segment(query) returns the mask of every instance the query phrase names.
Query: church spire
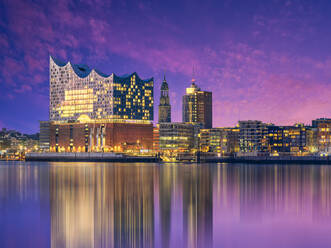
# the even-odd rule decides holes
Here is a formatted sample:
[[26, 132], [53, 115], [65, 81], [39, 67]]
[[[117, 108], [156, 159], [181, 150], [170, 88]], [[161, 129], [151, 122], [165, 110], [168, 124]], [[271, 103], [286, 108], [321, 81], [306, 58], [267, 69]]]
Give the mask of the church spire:
[[161, 86], [161, 90], [159, 106], [159, 123], [166, 122], [171, 122], [171, 109], [169, 95], [169, 89], [168, 84], [166, 80], [165, 73], [164, 75], [164, 79]]

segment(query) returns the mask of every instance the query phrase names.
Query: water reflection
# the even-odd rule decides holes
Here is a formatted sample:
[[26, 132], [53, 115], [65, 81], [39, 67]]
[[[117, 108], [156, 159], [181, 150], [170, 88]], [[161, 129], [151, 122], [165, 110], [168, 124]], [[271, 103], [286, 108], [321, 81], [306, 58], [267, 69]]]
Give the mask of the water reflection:
[[154, 247], [154, 180], [153, 173], [155, 167], [142, 165], [126, 166], [99, 166], [89, 165], [76, 167], [76, 165], [60, 166], [54, 166], [50, 167], [51, 220], [51, 247]]
[[211, 171], [213, 167], [205, 166], [185, 166], [182, 173], [183, 187], [183, 229], [184, 247], [212, 247], [212, 236], [213, 232], [212, 221], [213, 206], [212, 183], [212, 176]]
[[163, 165], [143, 164], [45, 163], [0, 163], [0, 247], [191, 247], [331, 247], [331, 238], [329, 234], [331, 227], [331, 166], [319, 166], [225, 165], [201, 165], [167, 164]]
[[49, 247], [50, 231], [50, 219], [49, 221], [50, 212], [48, 182], [48, 168], [31, 166], [22, 162], [0, 162], [0, 247]]

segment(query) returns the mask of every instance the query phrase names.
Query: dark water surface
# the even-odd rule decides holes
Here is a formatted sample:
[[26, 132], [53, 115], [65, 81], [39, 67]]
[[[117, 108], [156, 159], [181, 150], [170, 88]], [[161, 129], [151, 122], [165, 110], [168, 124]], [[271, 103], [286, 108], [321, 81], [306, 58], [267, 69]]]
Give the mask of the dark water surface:
[[163, 165], [151, 164], [77, 163], [46, 163], [0, 162], [0, 247], [134, 247], [204, 247], [305, 248], [331, 247], [331, 166], [308, 165], [277, 165], [189, 164], [167, 164]]

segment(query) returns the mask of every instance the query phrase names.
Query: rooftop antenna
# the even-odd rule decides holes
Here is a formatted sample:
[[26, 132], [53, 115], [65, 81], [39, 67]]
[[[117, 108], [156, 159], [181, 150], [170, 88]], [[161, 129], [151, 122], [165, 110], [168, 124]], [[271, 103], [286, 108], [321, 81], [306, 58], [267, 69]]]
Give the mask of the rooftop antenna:
[[193, 63], [192, 74], [192, 83], [195, 83], [196, 79], [195, 81], [195, 75], [196, 73], [195, 68]]

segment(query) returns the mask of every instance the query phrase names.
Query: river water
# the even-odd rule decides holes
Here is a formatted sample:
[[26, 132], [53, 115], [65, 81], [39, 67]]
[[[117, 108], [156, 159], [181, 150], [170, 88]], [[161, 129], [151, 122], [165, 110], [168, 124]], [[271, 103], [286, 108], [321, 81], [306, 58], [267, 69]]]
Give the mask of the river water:
[[16, 162], [0, 162], [0, 247], [119, 247], [204, 247], [305, 248], [331, 247], [331, 166], [311, 165], [255, 165], [233, 164], [178, 164], [72, 163]]

